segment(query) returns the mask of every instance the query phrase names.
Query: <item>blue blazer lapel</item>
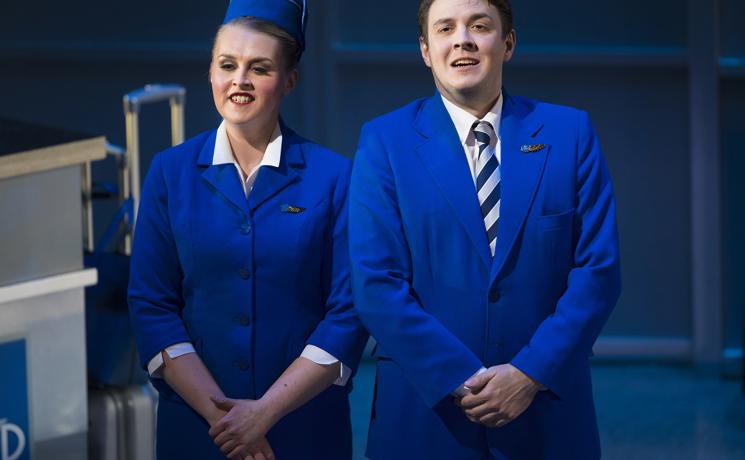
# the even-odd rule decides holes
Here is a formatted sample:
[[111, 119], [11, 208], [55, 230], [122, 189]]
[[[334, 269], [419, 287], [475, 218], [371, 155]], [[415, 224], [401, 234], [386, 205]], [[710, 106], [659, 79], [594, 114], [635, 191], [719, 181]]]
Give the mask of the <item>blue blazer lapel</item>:
[[260, 169], [253, 187], [248, 199], [248, 205], [251, 211], [253, 211], [264, 202], [294, 182], [300, 179], [300, 175], [299, 170], [305, 167], [305, 163], [299, 136], [282, 124], [281, 128], [283, 138], [280, 164], [277, 168], [272, 167], [262, 166]]
[[474, 245], [474, 248], [487, 268], [492, 263], [484, 225], [473, 180], [456, 130], [439, 94], [437, 94], [425, 102], [415, 121], [415, 129], [426, 139], [417, 147], [416, 151], [432, 176]]
[[535, 138], [544, 124], [531, 119], [532, 110], [527, 105], [518, 100], [512, 98], [503, 92], [505, 99], [503, 106], [500, 125], [501, 159], [501, 202], [499, 224], [496, 247], [491, 269], [491, 281], [495, 281], [503, 267], [508, 255], [512, 249], [523, 226], [541, 180], [550, 148], [550, 144], [538, 151], [530, 153], [521, 152], [522, 145], [535, 143]]
[[243, 188], [240, 182], [240, 178], [233, 164], [212, 165], [216, 135], [216, 130], [209, 137], [203, 146], [198, 159], [198, 165], [206, 168], [202, 174], [202, 176], [217, 192], [225, 198], [228, 203], [242, 211], [248, 212], [248, 205]]

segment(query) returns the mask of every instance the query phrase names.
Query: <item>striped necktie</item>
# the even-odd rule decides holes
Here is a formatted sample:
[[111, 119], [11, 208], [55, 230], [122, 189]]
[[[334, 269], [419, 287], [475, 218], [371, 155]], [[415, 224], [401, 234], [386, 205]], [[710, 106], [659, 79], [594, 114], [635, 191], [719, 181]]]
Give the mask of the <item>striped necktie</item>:
[[492, 135], [496, 141], [496, 135], [490, 123], [483, 121], [476, 121], [473, 126], [473, 130], [478, 150], [478, 155], [476, 163], [476, 187], [482, 215], [484, 222], [491, 255], [494, 256], [498, 226], [501, 199], [500, 174], [500, 164], [497, 158], [495, 148], [492, 144]]

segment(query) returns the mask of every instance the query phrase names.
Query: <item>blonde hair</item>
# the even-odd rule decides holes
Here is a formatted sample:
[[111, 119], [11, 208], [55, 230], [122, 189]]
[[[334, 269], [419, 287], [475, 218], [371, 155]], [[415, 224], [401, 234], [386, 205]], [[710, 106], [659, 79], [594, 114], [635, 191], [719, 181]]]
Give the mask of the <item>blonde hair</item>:
[[212, 56], [214, 57], [215, 50], [218, 39], [225, 28], [233, 25], [247, 28], [270, 36], [274, 38], [279, 42], [281, 57], [287, 71], [296, 68], [302, 53], [301, 49], [297, 41], [288, 33], [273, 23], [256, 17], [248, 16], [238, 17], [223, 25], [219, 28], [213, 41]]

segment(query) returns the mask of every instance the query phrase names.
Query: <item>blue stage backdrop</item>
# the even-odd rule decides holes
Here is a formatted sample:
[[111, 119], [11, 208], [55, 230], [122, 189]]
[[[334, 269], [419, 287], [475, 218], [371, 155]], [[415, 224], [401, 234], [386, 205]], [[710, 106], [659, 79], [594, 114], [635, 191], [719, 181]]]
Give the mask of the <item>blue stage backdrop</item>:
[[[680, 1], [616, 0], [599, 2], [587, 0], [515, 0], [514, 5], [518, 42], [515, 59], [505, 67], [505, 84], [510, 92], [587, 109], [595, 124], [615, 182], [621, 243], [624, 291], [604, 333], [611, 350], [626, 349], [643, 356], [687, 361], [695, 358], [698, 321], [714, 310], [721, 319], [704, 334], [715, 347], [722, 343], [732, 357], [741, 351], [745, 283], [740, 282], [745, 265], [745, 248], [741, 236], [745, 227], [743, 142], [742, 103], [745, 92], [745, 32], [741, 25], [745, 9], [743, 0]], [[175, 82], [187, 87], [186, 136], [217, 126], [218, 120], [209, 91], [208, 72], [212, 36], [220, 23], [227, 1], [184, 0], [176, 3], [139, 0], [112, 2], [38, 0], [32, 9], [19, 0], [4, 1], [0, 21], [0, 116], [19, 118], [107, 136], [112, 143], [124, 144], [124, 123], [121, 106], [121, 94], [150, 82]], [[302, 60], [300, 85], [282, 108], [287, 123], [306, 136], [352, 157], [362, 122], [435, 90], [428, 70], [422, 63], [417, 46], [416, 1], [380, 0], [371, 3], [342, 0], [309, 0], [308, 49]], [[694, 128], [707, 123], [712, 115], [693, 106], [692, 96], [705, 92], [720, 109], [717, 140], [704, 155], [719, 166], [712, 182], [697, 190], [713, 191], [711, 196], [695, 196], [702, 150], [691, 138]], [[721, 234], [722, 286], [713, 287], [715, 305], [695, 294], [694, 287], [704, 285], [694, 248], [706, 247]], [[142, 114], [142, 168], [146, 169], [154, 152], [168, 146], [167, 107], [147, 107]], [[715, 236], [698, 237], [694, 229], [702, 229], [700, 201], [722, 208], [722, 218], [713, 223]], [[99, 236], [115, 210], [113, 203], [99, 202], [95, 206], [96, 232]], [[692, 86], [700, 66], [710, 66], [720, 90]], [[94, 164], [95, 177], [115, 181], [114, 162], [110, 160]], [[690, 52], [703, 42], [711, 43], [711, 55]]]

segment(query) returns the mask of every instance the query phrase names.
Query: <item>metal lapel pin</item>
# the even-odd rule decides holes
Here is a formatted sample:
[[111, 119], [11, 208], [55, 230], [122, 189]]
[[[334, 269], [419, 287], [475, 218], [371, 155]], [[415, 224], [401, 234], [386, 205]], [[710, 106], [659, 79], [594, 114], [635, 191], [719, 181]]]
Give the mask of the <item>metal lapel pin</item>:
[[533, 153], [541, 150], [545, 148], [546, 144], [531, 144], [527, 145], [522, 145], [520, 149], [521, 153]]
[[280, 208], [281, 212], [294, 213], [299, 213], [304, 212], [306, 208], [291, 205], [287, 204], [282, 204]]

